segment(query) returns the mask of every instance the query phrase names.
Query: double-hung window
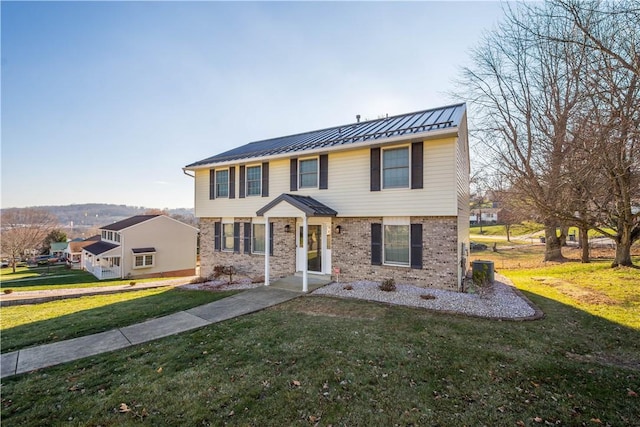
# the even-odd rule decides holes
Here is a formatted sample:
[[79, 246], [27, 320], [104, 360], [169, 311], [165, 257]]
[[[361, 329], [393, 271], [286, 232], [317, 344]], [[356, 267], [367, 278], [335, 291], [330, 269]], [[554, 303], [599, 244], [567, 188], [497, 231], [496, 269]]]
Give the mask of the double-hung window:
[[305, 159], [299, 161], [299, 188], [318, 188], [318, 158], [313, 159]]
[[152, 267], [154, 264], [154, 255], [152, 254], [138, 254], [134, 256], [134, 268], [139, 268]]
[[234, 251], [234, 223], [222, 223], [222, 251]]
[[384, 231], [383, 243], [384, 247], [384, 263], [386, 264], [408, 266], [410, 263], [410, 234], [409, 225], [388, 225], [384, 224]]
[[261, 184], [262, 182], [262, 173], [261, 166], [250, 166], [246, 168], [246, 192], [247, 196], [261, 196], [262, 192]]
[[383, 188], [409, 188], [410, 168], [410, 164], [409, 147], [399, 147], [401, 148], [383, 149], [382, 170], [383, 168]]
[[252, 223], [252, 253], [263, 254], [265, 253], [265, 224], [260, 224]]
[[229, 197], [229, 170], [216, 170], [215, 175], [216, 197]]

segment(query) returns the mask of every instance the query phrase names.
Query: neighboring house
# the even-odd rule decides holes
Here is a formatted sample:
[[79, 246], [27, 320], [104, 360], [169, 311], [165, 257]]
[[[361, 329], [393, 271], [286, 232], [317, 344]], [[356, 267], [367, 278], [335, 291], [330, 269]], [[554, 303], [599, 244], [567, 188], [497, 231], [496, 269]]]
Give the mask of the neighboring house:
[[64, 257], [64, 253], [66, 249], [68, 246], [68, 242], [52, 242], [50, 247], [49, 254], [50, 255], [56, 258], [62, 258]]
[[99, 279], [141, 277], [188, 276], [195, 275], [196, 267], [197, 236], [198, 229], [164, 215], [138, 215], [105, 226], [100, 228], [101, 240], [82, 248], [82, 267], [93, 274]]
[[472, 209], [470, 213], [470, 221], [471, 225], [476, 225], [480, 223], [480, 217], [483, 224], [498, 224], [498, 215], [501, 208], [491, 208]]
[[200, 218], [201, 232], [200, 255], [202, 277], [212, 274], [216, 265], [231, 265], [244, 274], [265, 278], [266, 286], [271, 279], [302, 272], [303, 290], [307, 290], [309, 273], [339, 275], [340, 281], [371, 280], [380, 281], [387, 278], [420, 286], [459, 290], [468, 268], [469, 192], [469, 157], [465, 103], [440, 108], [356, 123], [251, 143], [185, 166], [195, 176], [195, 214]]
[[100, 235], [95, 235], [84, 240], [80, 238], [74, 239], [70, 241], [64, 251], [63, 256], [67, 261], [68, 265], [69, 265], [74, 269], [80, 269], [82, 266], [81, 262], [82, 256], [82, 249], [87, 246], [99, 241], [100, 241]]

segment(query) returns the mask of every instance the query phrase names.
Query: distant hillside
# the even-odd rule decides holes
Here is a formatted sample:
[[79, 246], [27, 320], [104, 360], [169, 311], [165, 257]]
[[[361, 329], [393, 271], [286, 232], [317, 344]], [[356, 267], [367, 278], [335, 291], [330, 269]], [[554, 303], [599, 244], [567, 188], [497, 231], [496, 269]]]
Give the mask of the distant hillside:
[[[91, 204], [77, 204], [61, 206], [37, 206], [37, 208], [46, 210], [57, 217], [61, 226], [66, 227], [72, 227], [91, 228], [103, 226], [136, 215], [140, 215], [152, 211], [158, 211], [158, 209], [122, 205], [89, 203]], [[170, 209], [166, 212], [171, 216], [190, 224], [196, 223], [193, 209], [183, 209]]]

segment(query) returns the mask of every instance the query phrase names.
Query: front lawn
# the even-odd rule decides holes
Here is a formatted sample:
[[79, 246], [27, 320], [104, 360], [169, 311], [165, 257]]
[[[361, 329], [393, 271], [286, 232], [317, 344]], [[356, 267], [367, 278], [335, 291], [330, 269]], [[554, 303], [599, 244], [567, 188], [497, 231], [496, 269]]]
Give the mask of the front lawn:
[[[2, 420], [9, 425], [257, 425], [394, 425], [491, 426], [590, 425], [637, 426], [640, 409], [640, 329], [609, 317], [609, 312], [595, 315], [584, 309], [576, 293], [563, 293], [540, 281], [520, 285], [520, 277], [513, 277], [528, 297], [546, 313], [542, 320], [526, 322], [494, 321], [360, 301], [311, 296], [300, 298], [267, 310], [134, 347], [3, 380], [2, 391]], [[584, 277], [572, 283], [578, 289], [585, 289], [590, 277], [602, 277], [597, 270], [567, 273]], [[618, 289], [606, 293], [617, 305], [627, 304], [628, 292]], [[608, 284], [614, 289], [631, 281], [625, 273]], [[556, 271], [535, 271], [550, 278]]]
[[103, 287], [130, 284], [131, 282], [140, 283], [144, 283], [162, 280], [167, 280], [167, 278], [137, 279], [121, 279], [99, 280], [91, 274], [85, 271], [68, 269], [63, 266], [52, 266], [50, 267], [19, 267], [14, 274], [10, 271], [0, 273], [0, 289], [5, 290], [10, 289], [14, 291], [30, 291], [60, 289], [96, 287]]
[[183, 290], [170, 287], [164, 287], [144, 290], [60, 300], [33, 305], [25, 305], [0, 307], [2, 322], [0, 326], [1, 336], [1, 351], [4, 353], [36, 345], [45, 344], [101, 332], [133, 324], [208, 303], [234, 294], [234, 291], [218, 292]]

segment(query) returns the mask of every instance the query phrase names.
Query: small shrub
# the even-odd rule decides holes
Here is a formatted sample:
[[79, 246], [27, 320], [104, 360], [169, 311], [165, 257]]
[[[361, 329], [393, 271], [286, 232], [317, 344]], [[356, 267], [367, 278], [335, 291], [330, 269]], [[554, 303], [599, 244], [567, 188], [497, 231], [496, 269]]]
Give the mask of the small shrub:
[[136, 282], [134, 281], [132, 281], [128, 284], [131, 286], [135, 286], [136, 284]]
[[342, 288], [345, 290], [353, 290], [353, 286], [351, 285], [346, 285]]
[[213, 278], [216, 279], [220, 277], [220, 276], [224, 274], [225, 266], [219, 265], [215, 266], [214, 267]]
[[198, 284], [207, 282], [209, 280], [205, 277], [199, 276], [194, 278], [188, 283], [193, 284]]
[[421, 297], [420, 298], [424, 300], [431, 300], [436, 299], [436, 296], [435, 296], [431, 294], [423, 294], [419, 296]]
[[5, 289], [3, 292], [6, 294], [11, 294], [13, 291], [13, 289]]
[[251, 278], [251, 283], [264, 283], [265, 281], [264, 276], [259, 276]]
[[391, 279], [386, 279], [379, 285], [379, 289], [386, 292], [392, 292], [396, 291], [396, 288], [395, 281], [392, 277]]

